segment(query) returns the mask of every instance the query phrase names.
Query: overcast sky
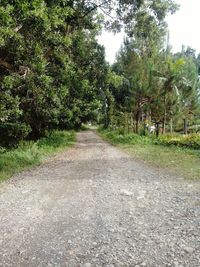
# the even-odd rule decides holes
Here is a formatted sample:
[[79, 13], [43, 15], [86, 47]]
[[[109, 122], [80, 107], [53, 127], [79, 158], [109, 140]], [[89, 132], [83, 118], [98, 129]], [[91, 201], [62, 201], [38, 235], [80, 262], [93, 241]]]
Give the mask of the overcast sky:
[[[174, 53], [181, 50], [182, 45], [188, 45], [200, 52], [200, 38], [199, 34], [200, 20], [200, 0], [176, 0], [176, 2], [180, 4], [180, 10], [173, 15], [168, 17], [167, 20], [169, 26], [170, 36], [170, 44], [172, 45]], [[123, 41], [123, 34], [121, 33], [114, 35], [111, 33], [103, 32], [102, 36], [98, 38], [99, 42], [105, 46], [106, 50], [106, 60], [113, 64], [115, 57], [116, 53], [120, 48]]]

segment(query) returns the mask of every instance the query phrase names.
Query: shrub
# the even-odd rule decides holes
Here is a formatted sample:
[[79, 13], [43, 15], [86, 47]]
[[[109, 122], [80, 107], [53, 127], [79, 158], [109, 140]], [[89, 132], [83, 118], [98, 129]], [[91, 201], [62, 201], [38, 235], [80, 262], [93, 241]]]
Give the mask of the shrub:
[[1, 124], [0, 125], [0, 146], [3, 147], [10, 147], [8, 148], [14, 147], [21, 141], [25, 139], [31, 131], [31, 128], [27, 125], [23, 123], [3, 123]]
[[100, 131], [103, 135], [114, 143], [127, 144], [146, 144], [153, 143], [153, 139], [147, 136], [141, 136], [137, 134], [132, 133], [126, 134], [122, 134], [121, 130], [114, 130], [116, 131], [111, 130], [107, 129], [109, 130], [100, 130]]
[[158, 140], [158, 144], [166, 145], [169, 146], [173, 145], [176, 146], [189, 148], [196, 149], [200, 149], [200, 135], [198, 134], [191, 134], [187, 135], [166, 135], [160, 136]]
[[70, 145], [68, 144], [74, 143], [74, 132], [72, 131], [66, 132], [68, 131], [61, 131], [55, 130], [51, 132], [50, 132], [47, 137], [40, 139], [37, 143], [38, 147], [45, 148], [49, 147], [53, 149], [60, 147], [64, 147]]

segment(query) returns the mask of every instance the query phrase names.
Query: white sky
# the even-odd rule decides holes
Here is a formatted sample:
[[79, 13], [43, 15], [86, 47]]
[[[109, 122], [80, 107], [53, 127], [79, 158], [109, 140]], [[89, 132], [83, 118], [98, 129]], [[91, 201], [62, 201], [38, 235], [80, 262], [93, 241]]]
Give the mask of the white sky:
[[[199, 32], [200, 22], [200, 0], [176, 0], [176, 2], [180, 4], [180, 9], [173, 15], [168, 17], [167, 20], [169, 26], [170, 36], [170, 43], [172, 46], [174, 52], [181, 50], [182, 45], [188, 45], [195, 49], [199, 54], [200, 50], [200, 36]], [[111, 33], [103, 32], [102, 36], [98, 37], [99, 42], [105, 46], [106, 50], [106, 58], [110, 63], [114, 63], [116, 53], [120, 48], [123, 41], [123, 33], [121, 33], [114, 35]]]

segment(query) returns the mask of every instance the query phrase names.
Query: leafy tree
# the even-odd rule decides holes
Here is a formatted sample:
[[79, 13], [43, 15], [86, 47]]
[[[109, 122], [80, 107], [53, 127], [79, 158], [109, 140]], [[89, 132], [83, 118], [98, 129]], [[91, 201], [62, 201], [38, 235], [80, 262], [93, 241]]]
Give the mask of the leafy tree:
[[[106, 67], [104, 52], [103, 48], [96, 42], [95, 37], [99, 30], [99, 19], [95, 12], [90, 11], [86, 16], [87, 7], [78, 3], [80, 2], [63, 0], [57, 1], [8, 1], [4, 0], [0, 9], [1, 30], [0, 49], [0, 66], [1, 70], [0, 85], [2, 89], [0, 101], [1, 101], [1, 122], [10, 122], [17, 119], [19, 124], [24, 122], [32, 127], [31, 138], [37, 138], [45, 134], [46, 131], [59, 125], [63, 127], [71, 127], [79, 125], [83, 122], [90, 119], [99, 106], [99, 93], [97, 88], [100, 82], [105, 77]], [[8, 105], [10, 110], [5, 111]]]

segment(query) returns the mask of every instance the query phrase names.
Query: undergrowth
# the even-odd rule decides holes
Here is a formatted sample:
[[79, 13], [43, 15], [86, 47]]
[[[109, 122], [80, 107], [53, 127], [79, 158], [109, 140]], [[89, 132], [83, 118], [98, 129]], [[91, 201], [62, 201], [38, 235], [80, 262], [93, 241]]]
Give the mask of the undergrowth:
[[48, 155], [52, 154], [72, 145], [75, 141], [75, 132], [59, 131], [54, 131], [49, 134], [49, 136], [41, 139], [36, 142], [30, 141], [21, 143], [17, 148], [8, 150], [1, 148], [0, 151], [0, 180], [3, 180], [24, 169], [33, 166], [40, 164]]

